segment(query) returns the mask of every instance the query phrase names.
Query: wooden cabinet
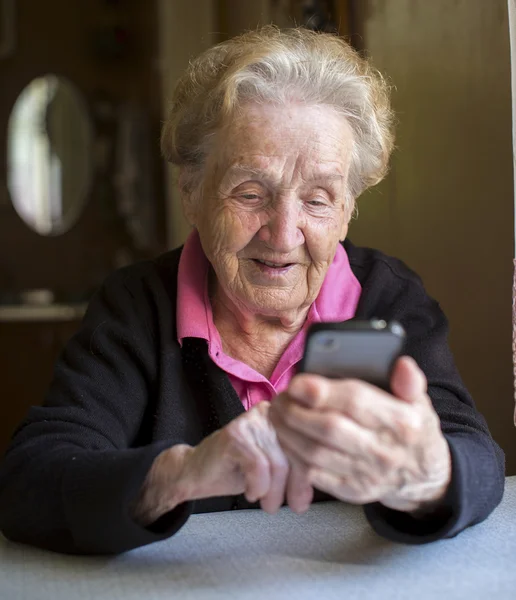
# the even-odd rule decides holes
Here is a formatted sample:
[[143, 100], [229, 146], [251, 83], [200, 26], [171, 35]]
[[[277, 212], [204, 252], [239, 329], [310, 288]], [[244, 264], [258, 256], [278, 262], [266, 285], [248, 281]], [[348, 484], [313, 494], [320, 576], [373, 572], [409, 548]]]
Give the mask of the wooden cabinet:
[[14, 430], [23, 419], [30, 406], [41, 404], [51, 380], [54, 364], [65, 344], [79, 326], [79, 321], [46, 322], [22, 321], [0, 322], [0, 404], [0, 455], [4, 452]]
[[[159, 133], [162, 107], [161, 88], [161, 65], [158, 60], [158, 20], [156, 2], [129, 2], [49, 0], [45, 2], [18, 0], [16, 4], [16, 46], [12, 55], [0, 62], [0, 292], [1, 303], [16, 302], [21, 292], [40, 289], [51, 290], [62, 302], [80, 302], [89, 297], [113, 269], [125, 263], [161, 253], [165, 248], [165, 208], [163, 200], [162, 163], [159, 154]], [[7, 186], [7, 142], [8, 124], [12, 109], [20, 93], [31, 80], [47, 73], [67, 77], [80, 92], [93, 125], [95, 174], [88, 189], [87, 204], [77, 223], [62, 235], [41, 236], [30, 229], [20, 218], [12, 205]], [[79, 324], [76, 318], [56, 319], [52, 318], [11, 321], [0, 316], [0, 454], [4, 450], [10, 435], [31, 405], [41, 403], [51, 378], [53, 365], [64, 344]], [[154, 192], [145, 197], [146, 206], [153, 206], [156, 228], [152, 248], [142, 248], [134, 242], [134, 237], [120, 207], [122, 180], [117, 174], [120, 167], [116, 150], [121, 144], [121, 116], [128, 107], [140, 110], [150, 138], [149, 160], [144, 175], [152, 180]], [[147, 153], [139, 152], [130, 157], [133, 165], [147, 159]], [[6, 308], [0, 303], [0, 314]], [[133, 202], [134, 195], [125, 194]], [[196, 37], [192, 28], [190, 37]]]

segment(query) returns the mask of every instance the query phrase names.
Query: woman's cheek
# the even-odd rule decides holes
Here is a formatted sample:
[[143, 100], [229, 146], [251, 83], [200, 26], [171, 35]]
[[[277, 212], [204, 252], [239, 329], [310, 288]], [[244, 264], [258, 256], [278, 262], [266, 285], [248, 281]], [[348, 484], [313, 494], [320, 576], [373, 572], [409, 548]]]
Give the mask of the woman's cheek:
[[322, 219], [311, 224], [305, 236], [306, 244], [312, 260], [316, 263], [329, 261], [331, 263], [336, 250], [337, 244], [339, 242], [340, 230], [339, 226], [335, 219]]
[[258, 214], [248, 211], [235, 211], [227, 232], [229, 239], [231, 239], [233, 243], [231, 244], [232, 248], [235, 252], [238, 252], [245, 248], [252, 240], [261, 227], [261, 220]]
[[214, 252], [218, 254], [236, 254], [248, 245], [260, 227], [260, 219], [255, 215], [239, 211], [226, 209], [215, 216], [210, 226], [213, 232], [212, 238], [213, 242], [212, 247]]

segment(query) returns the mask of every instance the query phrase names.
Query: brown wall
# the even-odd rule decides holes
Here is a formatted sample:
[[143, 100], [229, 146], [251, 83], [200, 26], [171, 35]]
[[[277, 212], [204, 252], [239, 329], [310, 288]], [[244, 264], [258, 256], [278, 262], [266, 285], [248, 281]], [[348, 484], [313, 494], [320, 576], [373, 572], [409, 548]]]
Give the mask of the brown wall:
[[511, 298], [513, 235], [513, 192], [511, 123], [510, 59], [506, 0], [362, 0], [356, 3], [364, 44], [378, 68], [389, 75], [394, 85], [394, 104], [399, 121], [396, 151], [388, 179], [359, 201], [360, 219], [351, 228], [350, 237], [356, 243], [378, 247], [403, 259], [422, 276], [428, 289], [441, 303], [450, 320], [452, 345], [459, 368], [479, 407], [486, 417], [493, 435], [506, 451], [508, 474], [516, 474], [516, 432], [512, 423], [513, 401], [511, 350]]
[[[160, 50], [160, 57], [162, 108], [162, 118], [166, 119], [168, 112], [168, 105], [177, 81], [181, 76], [188, 65], [189, 60], [208, 48], [212, 45], [219, 30], [215, 16], [217, 11], [216, 0], [158, 0], [158, 34]], [[168, 164], [166, 169], [167, 179], [167, 217], [168, 247], [176, 247], [184, 242], [191, 229], [184, 217], [177, 186], [178, 170]]]

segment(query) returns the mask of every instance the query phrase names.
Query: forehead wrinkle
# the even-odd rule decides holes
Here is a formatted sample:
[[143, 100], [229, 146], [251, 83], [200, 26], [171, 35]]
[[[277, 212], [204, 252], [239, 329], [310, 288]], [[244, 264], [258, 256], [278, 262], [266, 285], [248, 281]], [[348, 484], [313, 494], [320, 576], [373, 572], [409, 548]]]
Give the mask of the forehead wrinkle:
[[323, 172], [319, 173], [315, 173], [311, 179], [311, 181], [315, 183], [322, 182], [327, 183], [325, 182], [331, 183], [336, 181], [338, 182], [342, 182], [346, 179], [345, 175], [338, 173], [328, 173]]
[[[347, 177], [349, 158], [346, 140], [335, 132], [327, 130], [321, 139], [317, 136], [312, 137], [282, 122], [280, 128], [286, 126], [288, 130], [294, 129], [294, 137], [287, 147], [282, 146], [283, 135], [278, 139], [278, 128], [273, 129], [270, 139], [263, 135], [263, 128], [267, 132], [272, 123], [267, 122], [265, 129], [261, 121], [240, 121], [226, 131], [225, 148], [225, 161], [220, 154], [219, 166], [223, 171], [222, 180], [228, 182], [244, 177], [266, 181], [272, 184], [289, 182], [289, 188], [298, 179], [305, 185], [319, 182], [330, 183], [346, 181]], [[343, 159], [338, 161], [339, 155]]]
[[260, 177], [263, 173], [263, 169], [256, 167], [243, 163], [236, 163], [229, 167], [226, 173], [230, 177], [241, 175], [249, 176], [253, 176]]
[[[254, 179], [263, 180], [281, 179], [281, 175], [278, 179], [277, 169], [270, 169], [266, 167], [262, 168], [244, 163], [236, 163], [229, 168], [226, 173], [224, 179], [232, 180], [239, 177], [249, 177]], [[303, 169], [299, 168], [294, 170], [304, 184], [322, 184], [341, 183], [345, 182], [346, 177], [343, 173], [323, 170], [317, 170], [312, 173], [303, 173]]]

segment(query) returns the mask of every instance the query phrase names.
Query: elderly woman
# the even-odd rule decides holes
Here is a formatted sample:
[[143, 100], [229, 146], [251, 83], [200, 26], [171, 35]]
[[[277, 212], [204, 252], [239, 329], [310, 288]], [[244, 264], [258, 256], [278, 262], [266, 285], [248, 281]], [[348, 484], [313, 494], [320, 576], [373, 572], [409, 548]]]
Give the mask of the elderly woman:
[[[388, 93], [384, 80], [339, 37], [299, 29], [285, 30], [267, 27], [215, 46], [193, 61], [178, 84], [162, 139], [165, 156], [180, 168], [179, 182], [185, 215], [194, 228], [185, 245], [154, 260], [116, 271], [92, 300], [81, 327], [57, 363], [54, 379], [43, 407], [34, 407], [16, 434], [0, 471], [0, 528], [8, 538], [59, 551], [78, 553], [117, 553], [174, 535], [193, 513], [259, 506], [272, 514], [285, 502], [296, 512], [306, 511], [313, 500], [332, 498], [365, 505], [365, 515], [378, 533], [394, 540], [418, 544], [451, 535], [485, 518], [501, 499], [504, 477], [503, 457], [457, 373], [447, 342], [447, 322], [437, 303], [428, 297], [419, 278], [399, 261], [345, 241], [356, 197], [384, 176], [393, 141]], [[296, 372], [308, 325], [321, 321], [344, 321], [353, 318], [399, 320], [407, 331], [406, 355], [394, 365], [390, 393], [358, 380], [333, 380]]]

